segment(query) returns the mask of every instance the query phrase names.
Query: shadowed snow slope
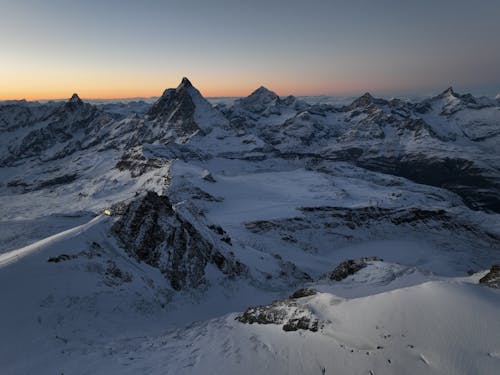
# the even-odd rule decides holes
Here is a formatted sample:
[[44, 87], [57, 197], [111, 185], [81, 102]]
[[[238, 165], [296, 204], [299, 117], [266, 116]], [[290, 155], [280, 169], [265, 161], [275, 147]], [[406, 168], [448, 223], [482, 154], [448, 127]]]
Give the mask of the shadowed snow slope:
[[23, 101], [0, 103], [0, 374], [387, 374], [493, 374], [500, 366], [500, 301], [497, 266], [500, 262], [500, 115], [498, 101], [458, 94], [451, 88], [434, 97], [418, 102], [378, 99], [367, 93], [349, 105], [309, 104], [294, 97], [281, 97], [263, 87], [235, 103], [213, 107], [186, 78], [175, 88], [168, 89], [154, 102], [88, 104], [75, 95], [67, 102], [32, 103]]

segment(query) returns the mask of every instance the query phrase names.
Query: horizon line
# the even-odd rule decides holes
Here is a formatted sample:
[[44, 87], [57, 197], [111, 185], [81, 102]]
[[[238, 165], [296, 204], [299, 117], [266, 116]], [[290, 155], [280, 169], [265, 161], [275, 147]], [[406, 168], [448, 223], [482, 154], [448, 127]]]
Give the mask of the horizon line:
[[[411, 92], [410, 90], [394, 90], [391, 92], [381, 93], [385, 91], [385, 90], [378, 94], [372, 94], [378, 90], [360, 91], [356, 93], [320, 93], [298, 94], [287, 94], [281, 95], [275, 92], [275, 91], [264, 86], [258, 86], [267, 88], [270, 91], [274, 92], [280, 97], [292, 96], [299, 97], [319, 97], [323, 96], [334, 97], [358, 97], [368, 93], [375, 97], [389, 97], [397, 95], [405, 96], [424, 97], [438, 95], [451, 88], [456, 92], [453, 86], [449, 86], [444, 89], [436, 90], [419, 90], [422, 91], [426, 91], [426, 93]], [[65, 97], [28, 97], [14, 97], [0, 98], [0, 102], [13, 101], [42, 102], [52, 102], [66, 101], [70, 99], [72, 95], [76, 93], [82, 100], [89, 100], [93, 101], [132, 100], [156, 99], [161, 97], [163, 93], [158, 95], [144, 96], [126, 96], [94, 97], [80, 96], [76, 90], [75, 92]], [[257, 88], [245, 95], [204, 95], [200, 92], [203, 97], [207, 99], [242, 98], [246, 97], [252, 94]], [[500, 91], [489, 95], [478, 95], [478, 98], [482, 96], [495, 98], [496, 96], [500, 95]], [[467, 90], [463, 90], [465, 94], [470, 93], [471, 89]], [[175, 88], [173, 87], [169, 87], [166, 89]]]

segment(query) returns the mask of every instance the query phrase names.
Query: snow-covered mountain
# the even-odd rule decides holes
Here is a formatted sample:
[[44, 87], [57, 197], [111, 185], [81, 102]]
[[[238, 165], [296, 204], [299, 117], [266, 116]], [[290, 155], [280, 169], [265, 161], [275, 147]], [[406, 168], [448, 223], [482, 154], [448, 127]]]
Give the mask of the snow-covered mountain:
[[176, 89], [168, 89], [153, 103], [87, 104], [75, 94], [67, 102], [10, 102], [0, 104], [0, 282], [5, 286], [0, 293], [0, 367], [5, 374], [216, 373], [381, 374], [493, 374], [500, 364], [498, 267], [489, 268], [500, 261], [500, 108], [497, 101], [458, 94], [451, 88], [434, 97], [415, 102], [374, 98], [368, 92], [348, 105], [311, 104], [291, 96], [283, 98], [263, 87], [230, 104], [213, 107], [185, 77]]

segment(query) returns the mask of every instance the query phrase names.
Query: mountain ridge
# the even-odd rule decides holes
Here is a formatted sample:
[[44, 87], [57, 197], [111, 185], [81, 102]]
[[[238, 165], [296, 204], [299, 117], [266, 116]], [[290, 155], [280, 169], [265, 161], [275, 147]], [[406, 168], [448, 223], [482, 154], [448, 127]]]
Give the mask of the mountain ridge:
[[[5, 286], [0, 292], [5, 307], [0, 313], [0, 328], [8, 345], [0, 346], [1, 367], [10, 373], [30, 373], [39, 369], [51, 373], [94, 372], [204, 373], [209, 368], [235, 368], [245, 361], [249, 374], [266, 366], [278, 373], [364, 372], [401, 373], [411, 367], [414, 374], [454, 372], [460, 374], [492, 370], [497, 362], [495, 339], [499, 330], [497, 289], [478, 282], [494, 264], [500, 263], [498, 105], [451, 91], [419, 102], [380, 99], [366, 94], [346, 105], [310, 104], [292, 96], [281, 97], [263, 87], [231, 105], [213, 107], [186, 78], [177, 87], [165, 90], [155, 103], [134, 105], [122, 112], [82, 101], [76, 94], [67, 101], [47, 104], [21, 103], [0, 105], [0, 279]], [[475, 328], [480, 321], [481, 331], [459, 330], [466, 323]], [[425, 306], [426, 314], [416, 314], [418, 303]], [[439, 316], [439, 327], [425, 315]], [[457, 364], [456, 353], [469, 361]], [[294, 357], [294, 368], [286, 367]]]

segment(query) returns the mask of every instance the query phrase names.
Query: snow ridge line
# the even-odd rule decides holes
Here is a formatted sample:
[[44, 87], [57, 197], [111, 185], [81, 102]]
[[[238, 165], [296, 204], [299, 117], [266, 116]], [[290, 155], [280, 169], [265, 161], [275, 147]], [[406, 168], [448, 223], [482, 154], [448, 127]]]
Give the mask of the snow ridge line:
[[74, 237], [80, 234], [95, 224], [107, 218], [104, 214], [101, 214], [86, 223], [53, 235], [29, 245], [0, 255], [0, 268], [17, 261], [34, 252], [41, 250], [48, 245], [49, 245], [57, 240], [62, 240]]

